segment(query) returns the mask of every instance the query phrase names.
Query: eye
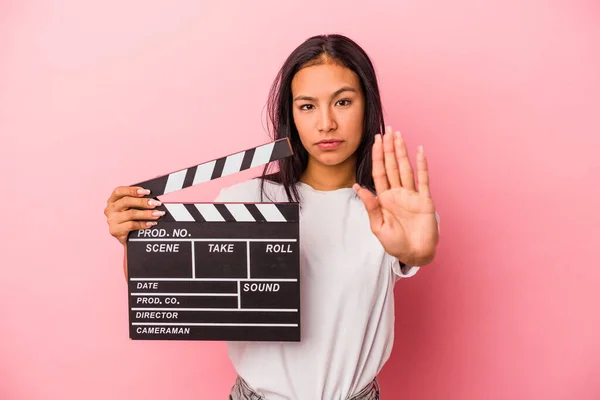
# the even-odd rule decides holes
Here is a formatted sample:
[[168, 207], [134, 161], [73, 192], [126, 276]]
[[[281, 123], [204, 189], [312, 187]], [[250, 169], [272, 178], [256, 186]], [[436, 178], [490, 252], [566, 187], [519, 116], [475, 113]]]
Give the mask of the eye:
[[[337, 102], [337, 103], [342, 106], [347, 106], [351, 104], [351, 101], [348, 99], [342, 99]], [[341, 103], [343, 104], [340, 104]]]
[[307, 110], [310, 109], [306, 107], [314, 107], [310, 104], [303, 104], [305, 105], [301, 105], [300, 108], [299, 106], [300, 110]]

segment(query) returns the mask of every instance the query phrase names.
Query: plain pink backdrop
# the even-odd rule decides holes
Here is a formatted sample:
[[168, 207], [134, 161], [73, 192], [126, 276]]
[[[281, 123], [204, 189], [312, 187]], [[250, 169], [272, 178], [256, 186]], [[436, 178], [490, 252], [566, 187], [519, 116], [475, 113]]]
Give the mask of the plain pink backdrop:
[[[222, 342], [133, 342], [128, 340], [126, 286], [122, 270], [122, 249], [109, 234], [102, 209], [114, 186], [129, 184], [265, 142], [264, 107], [270, 83], [289, 52], [309, 35], [339, 31], [357, 40], [372, 57], [379, 75], [387, 122], [403, 132], [413, 156], [421, 143], [430, 161], [432, 191], [442, 222], [442, 238], [436, 261], [397, 286], [396, 340], [393, 355], [380, 376], [384, 400], [559, 399], [590, 400], [600, 398], [600, 233], [600, 163], [600, 5], [593, 1], [402, 1], [355, 3], [345, 1], [259, 2], [142, 1], [0, 1], [0, 159], [2, 175], [2, 274], [0, 282], [0, 399], [225, 399], [235, 376]], [[220, 188], [259, 173], [253, 170], [162, 198], [180, 201], [212, 201]]]

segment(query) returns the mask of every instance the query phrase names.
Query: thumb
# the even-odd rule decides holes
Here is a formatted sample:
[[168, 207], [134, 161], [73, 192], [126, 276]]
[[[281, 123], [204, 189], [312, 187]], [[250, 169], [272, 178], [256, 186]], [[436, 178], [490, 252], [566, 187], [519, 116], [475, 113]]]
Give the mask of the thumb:
[[377, 232], [383, 223], [383, 215], [380, 204], [378, 199], [372, 192], [367, 189], [363, 188], [357, 183], [353, 185], [353, 189], [357, 194], [364, 204], [370, 219], [371, 228], [373, 232]]

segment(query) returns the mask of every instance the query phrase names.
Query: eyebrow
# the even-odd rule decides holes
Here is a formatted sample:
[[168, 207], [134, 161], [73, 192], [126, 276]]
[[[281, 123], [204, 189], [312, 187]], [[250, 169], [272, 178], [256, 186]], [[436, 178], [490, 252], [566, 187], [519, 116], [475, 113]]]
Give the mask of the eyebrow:
[[[346, 91], [355, 92], [357, 90], [353, 88], [348, 86], [346, 86], [339, 89], [335, 92], [333, 93], [332, 97], [335, 97], [342, 93]], [[294, 99], [293, 101], [303, 100], [310, 101], [316, 101], [316, 99], [312, 97], [308, 96], [300, 95], [295, 98]]]

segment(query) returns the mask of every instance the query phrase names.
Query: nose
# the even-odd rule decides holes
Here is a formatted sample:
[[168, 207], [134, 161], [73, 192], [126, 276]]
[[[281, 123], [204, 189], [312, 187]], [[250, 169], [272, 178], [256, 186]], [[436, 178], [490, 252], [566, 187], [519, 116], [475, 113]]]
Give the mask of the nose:
[[317, 123], [319, 132], [328, 132], [337, 129], [337, 124], [333, 114], [329, 109], [325, 107], [326, 108], [322, 108], [319, 114], [319, 118]]

